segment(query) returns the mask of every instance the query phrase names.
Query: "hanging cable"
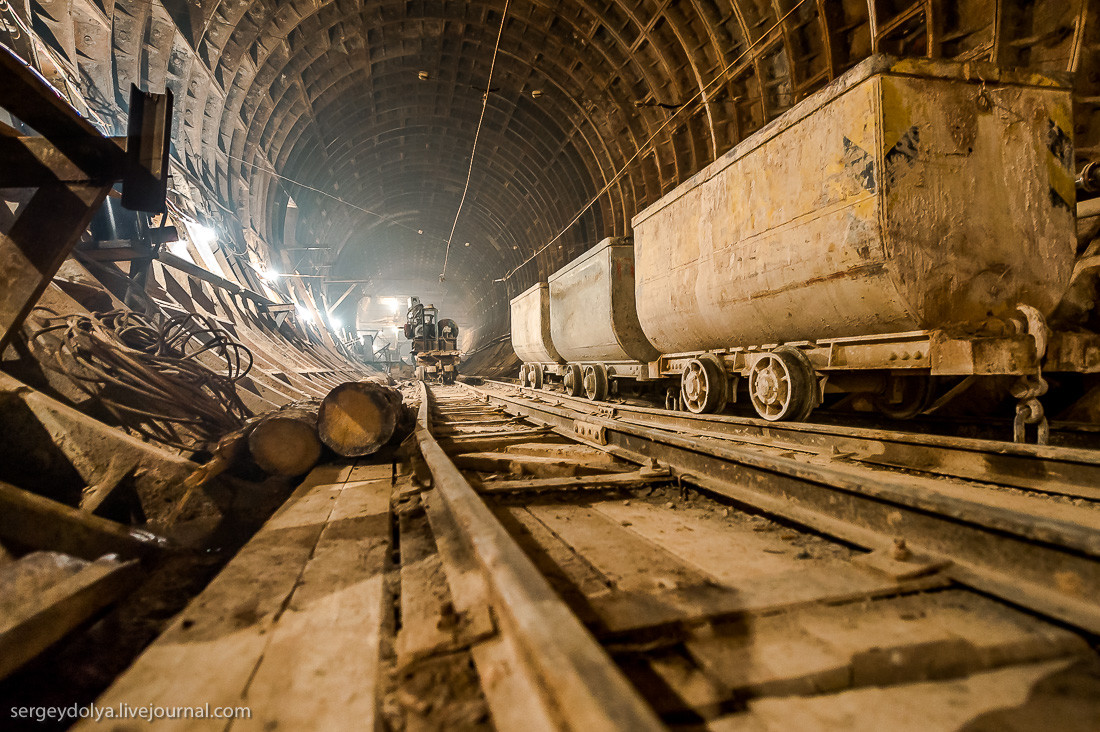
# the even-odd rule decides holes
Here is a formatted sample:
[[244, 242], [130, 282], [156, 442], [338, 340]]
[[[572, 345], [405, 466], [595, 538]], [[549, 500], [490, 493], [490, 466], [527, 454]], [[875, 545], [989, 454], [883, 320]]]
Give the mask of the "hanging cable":
[[[243, 163], [263, 172], [267, 173], [282, 181], [287, 182], [331, 199], [359, 211], [376, 217], [385, 221], [387, 216], [352, 203], [342, 198], [278, 173], [272, 168], [262, 166], [245, 159], [233, 155], [225, 154], [230, 159]], [[422, 235], [422, 230], [389, 219], [388, 224]], [[427, 237], [439, 242], [443, 242], [443, 238]]]
[[[504, 276], [493, 281], [506, 282], [520, 270], [564, 235], [622, 176], [630, 165], [643, 154], [649, 151], [654, 140], [678, 117], [678, 113], [674, 113], [652, 134], [620, 168], [599, 192], [581, 208], [575, 216], [549, 241]], [[681, 110], [694, 103], [717, 83], [724, 80], [727, 72], [735, 66], [758, 45], [770, 36], [790, 16], [808, 0], [800, 0], [793, 7], [777, 20], [775, 24], [762, 34], [731, 62], [724, 67], [720, 72], [682, 105]]]
[[487, 109], [489, 97], [493, 90], [492, 83], [495, 65], [509, 7], [510, 0], [506, 0], [493, 52], [487, 84], [480, 115], [475, 132], [474, 140], [469, 162], [467, 177], [451, 231], [447, 240], [444, 263], [440, 277], [441, 282], [445, 280], [449, 259], [449, 253], [469, 188], [481, 129]]

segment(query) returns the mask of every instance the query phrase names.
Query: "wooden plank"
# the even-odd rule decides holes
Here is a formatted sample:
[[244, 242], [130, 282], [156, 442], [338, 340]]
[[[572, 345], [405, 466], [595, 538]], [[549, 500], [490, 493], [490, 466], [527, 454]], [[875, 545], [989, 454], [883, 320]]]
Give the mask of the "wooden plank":
[[616, 659], [628, 676], [659, 714], [666, 719], [706, 717], [716, 716], [723, 703], [729, 701], [729, 695], [714, 678], [710, 677], [676, 647], [648, 649], [644, 652], [618, 653]]
[[[565, 459], [556, 457], [497, 452], [468, 452], [454, 457], [455, 464], [463, 469], [485, 472], [505, 472], [514, 475], [527, 475], [543, 477], [570, 477], [584, 475], [597, 475], [613, 470], [615, 466], [608, 459]], [[624, 466], [622, 472], [630, 470]]]
[[848, 552], [827, 541], [787, 529], [763, 519], [749, 517], [731, 508], [729, 514], [690, 505], [677, 499], [670, 508], [668, 501], [648, 499], [594, 501], [590, 505], [593, 510], [640, 536], [722, 584], [737, 586], [747, 581], [810, 568], [824, 570], [848, 565]]
[[25, 205], [8, 233], [0, 232], [0, 351], [8, 345], [66, 257], [110, 190], [110, 186], [73, 183], [43, 186], [37, 189], [29, 202]]
[[27, 125], [50, 140], [67, 157], [87, 172], [90, 176], [117, 179], [127, 167], [125, 153], [115, 140], [104, 136], [55, 91], [42, 81], [41, 77], [17, 56], [6, 48], [0, 46], [0, 104]]
[[50, 549], [91, 560], [113, 553], [126, 557], [138, 557], [148, 555], [166, 546], [165, 540], [149, 532], [125, 526], [21, 489], [0, 481], [0, 539], [31, 549]]
[[388, 563], [390, 528], [389, 521], [390, 465], [372, 465], [370, 472], [355, 468], [359, 481], [348, 481], [340, 492], [315, 549], [283, 613], [276, 624], [259, 666], [244, 692], [243, 700], [253, 711], [252, 718], [235, 720], [229, 729], [373, 729], [378, 719], [378, 698], [381, 681], [378, 664], [384, 613], [384, 572]]
[[1072, 668], [1071, 661], [1052, 661], [992, 671], [949, 682], [924, 682], [881, 688], [873, 687], [820, 696], [757, 699], [749, 702], [749, 711], [708, 722], [708, 728], [714, 732], [787, 732], [791, 730], [847, 730], [853, 732], [933, 732], [964, 729], [994, 729], [1012, 732], [1034, 729], [1093, 731], [1100, 716], [1100, 684], [1087, 670]]
[[578, 489], [587, 489], [640, 486], [658, 482], [666, 482], [671, 479], [669, 471], [640, 470], [624, 473], [618, 473], [580, 477], [565, 477], [519, 480], [487, 480], [480, 483], [479, 492], [496, 494], [501, 493], [538, 492]]
[[659, 590], [713, 584], [711, 578], [659, 546], [591, 508], [583, 505], [550, 504], [529, 506], [528, 510], [575, 551], [594, 566], [611, 581], [614, 588], [620, 592]]
[[477, 450], [491, 450], [510, 445], [529, 442], [533, 436], [539, 435], [544, 436], [549, 435], [551, 431], [547, 428], [534, 430], [518, 430], [511, 432], [486, 435], [455, 437], [442, 436], [438, 443], [449, 453], [459, 453]]
[[717, 619], [775, 612], [809, 604], [848, 602], [945, 586], [949, 581], [939, 575], [900, 582], [854, 568], [837, 568], [829, 571], [806, 570], [757, 579], [736, 587], [725, 587], [712, 584], [701, 584], [663, 591], [642, 591], [620, 592], [590, 598], [591, 609], [600, 617], [603, 633], [619, 634], [707, 619]]
[[[179, 706], [236, 706], [242, 704], [248, 683], [257, 670], [280, 617], [284, 614], [337, 504], [336, 497], [343, 491], [351, 466], [324, 465], [314, 469], [306, 479], [201, 594], [176, 617], [162, 635], [100, 696], [99, 704], [116, 704]], [[181, 721], [164, 721], [166, 729], [179, 729], [198, 726]], [[206, 728], [224, 729], [224, 720], [219, 725], [209, 724]], [[92, 726], [87, 722], [77, 727]]]
[[406, 511], [399, 516], [401, 562], [400, 577], [400, 629], [397, 636], [396, 651], [398, 665], [402, 666], [445, 649], [452, 649], [457, 645], [454, 630], [457, 621], [442, 564], [432, 539], [427, 518], [419, 511]]
[[563, 729], [564, 725], [560, 720], [555, 718], [553, 710], [543, 696], [541, 682], [532, 674], [530, 665], [523, 662], [514, 642], [506, 636], [497, 636], [474, 645], [471, 651], [492, 716], [493, 727], [504, 732], [553, 732]]
[[1087, 643], [1068, 631], [1048, 624], [971, 593], [949, 589], [945, 591], [828, 607], [815, 606], [781, 614], [754, 618], [748, 628], [741, 623], [684, 641], [687, 652], [734, 696], [780, 696], [822, 693], [857, 686], [894, 684], [936, 678], [951, 678], [1006, 665], [1048, 660], [1089, 653]]
[[490, 610], [490, 591], [485, 577], [474, 556], [462, 541], [460, 531], [453, 518], [444, 508], [437, 493], [429, 491], [422, 498], [442, 564], [463, 635], [472, 641], [494, 634], [495, 627]]
[[21, 569], [27, 561], [36, 561], [32, 556], [0, 568], [0, 591], [7, 597], [0, 611], [0, 678], [6, 677], [133, 587], [141, 576], [137, 560], [122, 561], [112, 558], [104, 558], [91, 562], [72, 560], [55, 564], [56, 572], [44, 573], [39, 566], [31, 570], [37, 576], [32, 581], [34, 592], [21, 579]]
[[611, 581], [586, 559], [567, 544], [526, 508], [518, 506], [506, 506], [496, 509], [496, 514], [520, 546], [552, 584], [555, 589], [580, 615], [587, 604], [584, 598], [591, 595], [606, 594], [611, 590]]
[[122, 476], [130, 476], [147, 518], [154, 522], [165, 517], [179, 497], [179, 485], [198, 467], [195, 463], [161, 447], [143, 442], [135, 437], [92, 418], [40, 392], [5, 374], [0, 373], [0, 394], [12, 395], [30, 411], [87, 484], [92, 499], [111, 489]]

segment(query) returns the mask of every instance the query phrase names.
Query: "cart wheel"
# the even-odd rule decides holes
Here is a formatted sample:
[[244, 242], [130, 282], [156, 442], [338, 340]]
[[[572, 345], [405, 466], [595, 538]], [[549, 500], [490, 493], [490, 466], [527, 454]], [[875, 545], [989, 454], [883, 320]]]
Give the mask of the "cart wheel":
[[727, 379], [723, 366], [716, 356], [705, 354], [696, 359], [692, 359], [681, 375], [681, 397], [684, 408], [693, 413], [719, 413], [727, 404]]
[[527, 364], [523, 364], [520, 369], [519, 376], [519, 384], [524, 387], [528, 386], [528, 371], [529, 367]]
[[606, 399], [608, 392], [608, 379], [606, 369], [602, 364], [591, 365], [584, 368], [584, 375], [583, 384], [585, 395], [588, 399], [595, 401], [601, 401]]
[[566, 392], [571, 396], [578, 397], [582, 395], [583, 391], [583, 376], [581, 367], [576, 364], [568, 364], [566, 367], [563, 381]]
[[530, 375], [531, 385], [536, 389], [543, 389], [544, 377], [542, 366], [534, 366], [531, 368]]
[[815, 372], [807, 357], [797, 348], [782, 346], [761, 356], [750, 369], [748, 389], [754, 407], [760, 416], [769, 421], [800, 421], [806, 419], [818, 402]]
[[934, 378], [927, 374], [916, 374], [912, 375], [889, 376], [885, 393], [876, 394], [873, 399], [874, 408], [891, 419], [906, 420], [914, 418], [931, 406], [936, 392]]

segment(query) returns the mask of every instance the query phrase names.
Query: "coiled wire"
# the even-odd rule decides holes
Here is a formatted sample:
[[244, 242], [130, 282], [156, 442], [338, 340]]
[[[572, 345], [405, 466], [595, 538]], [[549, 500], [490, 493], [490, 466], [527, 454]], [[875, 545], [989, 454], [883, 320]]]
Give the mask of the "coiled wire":
[[[225, 434], [239, 427], [251, 414], [238, 395], [235, 384], [247, 375], [253, 364], [252, 352], [209, 317], [195, 314], [184, 314], [168, 318], [159, 325], [148, 317], [125, 309], [87, 315], [62, 316], [44, 308], [37, 308], [34, 315], [43, 325], [31, 331], [31, 344], [41, 351], [40, 360], [44, 367], [66, 376], [76, 388], [98, 401], [123, 426], [149, 440], [187, 451], [208, 449]], [[224, 363], [224, 372], [218, 373], [199, 361], [201, 354], [211, 353]]]

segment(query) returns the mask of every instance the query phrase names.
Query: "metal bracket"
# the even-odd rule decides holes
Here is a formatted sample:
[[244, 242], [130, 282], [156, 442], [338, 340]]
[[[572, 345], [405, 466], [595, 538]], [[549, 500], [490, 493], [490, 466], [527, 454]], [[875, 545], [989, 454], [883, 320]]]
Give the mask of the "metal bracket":
[[1014, 442], [1023, 443], [1027, 442], [1026, 425], [1037, 425], [1036, 443], [1044, 445], [1049, 443], [1049, 424], [1039, 398], [1048, 392], [1048, 384], [1042, 376], [1041, 364], [1046, 352], [1049, 330], [1041, 313], [1030, 305], [1021, 304], [1016, 307], [1024, 318], [1024, 322], [1016, 321], [1021, 331], [1031, 336], [1035, 343], [1037, 365], [1035, 374], [1021, 376], [1011, 389], [1011, 394], [1017, 398], [1016, 412], [1013, 424]]
[[608, 444], [607, 441], [606, 427], [581, 420], [574, 420], [573, 425], [573, 430], [575, 434], [589, 441], [602, 445]]

